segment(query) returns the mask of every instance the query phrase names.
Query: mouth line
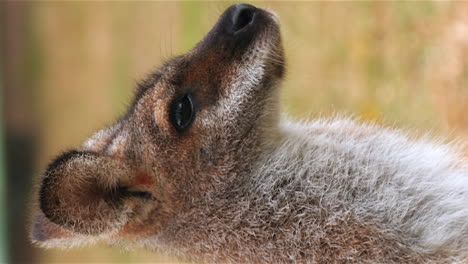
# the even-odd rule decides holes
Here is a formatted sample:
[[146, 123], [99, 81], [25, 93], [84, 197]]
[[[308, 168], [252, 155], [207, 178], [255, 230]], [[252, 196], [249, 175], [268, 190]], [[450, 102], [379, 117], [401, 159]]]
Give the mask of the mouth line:
[[136, 198], [148, 200], [153, 200], [155, 199], [153, 195], [150, 192], [146, 191], [134, 190], [130, 190], [131, 187], [127, 186], [121, 186], [118, 186], [115, 190], [111, 191], [107, 198], [107, 200], [112, 201], [121, 201], [127, 198], [135, 197]]
[[149, 192], [145, 191], [128, 191], [124, 194], [127, 196], [139, 198], [145, 199], [152, 200], [154, 199], [153, 195]]

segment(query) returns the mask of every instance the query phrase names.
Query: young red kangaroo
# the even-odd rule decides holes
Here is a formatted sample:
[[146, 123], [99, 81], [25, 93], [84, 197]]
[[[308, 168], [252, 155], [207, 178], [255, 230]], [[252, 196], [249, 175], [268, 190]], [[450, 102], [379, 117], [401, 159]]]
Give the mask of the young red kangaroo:
[[187, 54], [174, 58], [140, 84], [133, 103], [126, 115], [110, 127], [99, 131], [80, 148], [63, 153], [50, 164], [41, 180], [37, 199], [39, 205], [32, 229], [32, 241], [43, 247], [71, 247], [100, 242], [124, 246], [160, 249], [191, 260], [204, 262], [265, 263], [445, 263], [462, 262], [468, 258], [468, 165], [454, 147], [422, 140], [414, 140], [401, 132], [358, 123], [347, 119], [318, 120], [310, 123], [297, 123], [279, 118], [278, 91], [284, 73], [283, 50], [281, 44], [278, 18], [270, 12], [245, 4], [238, 4], [228, 8], [208, 35]]

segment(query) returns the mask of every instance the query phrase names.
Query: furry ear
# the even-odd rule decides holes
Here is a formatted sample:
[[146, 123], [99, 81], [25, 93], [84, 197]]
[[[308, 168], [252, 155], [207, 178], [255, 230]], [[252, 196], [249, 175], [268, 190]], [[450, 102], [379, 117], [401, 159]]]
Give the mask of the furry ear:
[[34, 216], [32, 226], [31, 235], [31, 239], [33, 242], [45, 247], [52, 246], [52, 247], [63, 246], [67, 244], [62, 242], [64, 241], [71, 242], [71, 240], [75, 240], [75, 244], [80, 241], [78, 237], [72, 233], [49, 221], [39, 209]]
[[[129, 167], [122, 160], [92, 152], [85, 152], [73, 150], [63, 154], [53, 161], [48, 167], [42, 180], [39, 192], [39, 206], [46, 219], [54, 224], [72, 233], [84, 235], [94, 235], [111, 232], [126, 223], [132, 210], [125, 203], [126, 198], [132, 193], [127, 190], [126, 184], [131, 173]], [[42, 230], [36, 227], [36, 231]], [[42, 227], [43, 231], [48, 227]]]

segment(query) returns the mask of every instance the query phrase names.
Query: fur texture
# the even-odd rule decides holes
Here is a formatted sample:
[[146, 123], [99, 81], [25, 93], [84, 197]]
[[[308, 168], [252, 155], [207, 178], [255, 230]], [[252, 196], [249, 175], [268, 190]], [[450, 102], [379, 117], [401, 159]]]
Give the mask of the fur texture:
[[[339, 118], [300, 123], [279, 118], [278, 89], [285, 70], [277, 17], [273, 13], [246, 5], [234, 5], [226, 11], [210, 33], [189, 53], [171, 60], [140, 84], [133, 103], [127, 114], [114, 125], [98, 132], [79, 149], [63, 153], [46, 169], [39, 188], [39, 205], [32, 231], [32, 241], [44, 247], [71, 247], [101, 242], [118, 245], [128, 248], [139, 247], [166, 251], [188, 259], [202, 262], [257, 263], [456, 263], [468, 260], [468, 165], [455, 147], [422, 139], [414, 139], [402, 132]], [[182, 132], [174, 128], [168, 113], [174, 99], [188, 93], [194, 97], [196, 113], [192, 125]], [[242, 13], [242, 23], [237, 21]]]
[[281, 122], [279, 129], [281, 136], [270, 143], [254, 166], [254, 171], [215, 195], [208, 196], [192, 211], [181, 214], [175, 222], [152, 243], [144, 245], [157, 248], [163, 245], [171, 245], [178, 255], [209, 257], [212, 262], [251, 262], [286, 263], [290, 262], [333, 263], [456, 263], [466, 259], [468, 250], [468, 194], [468, 167], [460, 159], [453, 147], [424, 140], [415, 140], [400, 131], [384, 129], [376, 126], [359, 124], [349, 119], [318, 120], [312, 123]]

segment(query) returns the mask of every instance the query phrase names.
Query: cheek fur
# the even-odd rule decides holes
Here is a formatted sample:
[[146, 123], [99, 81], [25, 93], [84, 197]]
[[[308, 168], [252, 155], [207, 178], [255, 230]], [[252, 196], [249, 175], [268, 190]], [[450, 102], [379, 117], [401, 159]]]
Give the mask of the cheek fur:
[[133, 181], [133, 185], [140, 186], [140, 185], [147, 186], [151, 186], [155, 184], [155, 182], [153, 178], [146, 172], [142, 171], [138, 171], [135, 176]]

